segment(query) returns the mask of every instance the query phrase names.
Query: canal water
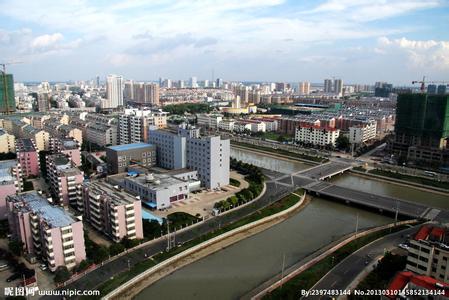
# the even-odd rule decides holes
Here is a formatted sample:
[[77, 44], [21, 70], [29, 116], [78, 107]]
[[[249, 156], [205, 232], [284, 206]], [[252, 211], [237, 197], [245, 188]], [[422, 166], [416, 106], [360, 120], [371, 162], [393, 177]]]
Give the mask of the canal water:
[[[239, 242], [187, 266], [162, 279], [144, 290], [135, 298], [139, 300], [150, 299], [237, 299], [262, 283], [280, 272], [281, 268], [283, 255], [285, 255], [285, 268], [289, 267], [309, 254], [338, 238], [355, 230], [357, 215], [360, 229], [381, 225], [391, 222], [390, 218], [352, 207], [318, 198], [314, 198], [308, 206], [296, 215], [281, 223], [260, 233]], [[343, 175], [332, 180], [334, 183], [365, 191], [403, 198], [410, 201], [423, 201], [431, 199], [442, 207], [449, 201], [446, 196], [423, 192], [414, 189], [392, 185], [386, 182], [371, 180], [352, 175]], [[310, 165], [304, 163], [282, 160], [255, 153], [249, 150], [231, 149], [231, 156], [249, 163], [265, 168], [284, 173], [290, 173], [308, 168]]]

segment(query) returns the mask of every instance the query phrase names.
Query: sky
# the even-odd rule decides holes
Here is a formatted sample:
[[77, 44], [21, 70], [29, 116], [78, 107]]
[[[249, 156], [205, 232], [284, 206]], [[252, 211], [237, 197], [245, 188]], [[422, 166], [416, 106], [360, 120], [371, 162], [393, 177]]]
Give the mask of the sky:
[[98, 75], [103, 78], [108, 74], [118, 74], [133, 80], [155, 80], [159, 78], [186, 79], [195, 76], [200, 80], [220, 77], [225, 80], [254, 81], [322, 82], [324, 78], [342, 78], [345, 83], [373, 83], [377, 81], [387, 81], [399, 85], [406, 85], [425, 76], [430, 80], [449, 80], [449, 0], [212, 0], [181, 0], [177, 1], [159, 0], [0, 0], [0, 62], [22, 62], [8, 66], [8, 71], [14, 74], [16, 81], [51, 81], [88, 80]]

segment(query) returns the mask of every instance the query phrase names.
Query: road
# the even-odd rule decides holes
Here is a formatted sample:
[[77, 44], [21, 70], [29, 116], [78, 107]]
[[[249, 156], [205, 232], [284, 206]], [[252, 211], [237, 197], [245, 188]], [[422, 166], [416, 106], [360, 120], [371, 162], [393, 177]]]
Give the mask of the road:
[[[349, 285], [356, 277], [359, 274], [365, 269], [367, 261], [384, 253], [384, 249], [390, 250], [405, 240], [404, 235], [411, 234], [417, 231], [420, 225], [418, 225], [386, 236], [378, 240], [377, 240], [355, 252], [343, 260], [321, 279], [311, 290], [317, 290], [324, 289], [322, 290], [338, 289], [342, 290], [346, 289]], [[331, 297], [321, 296], [310, 296], [306, 299], [331, 299]]]
[[[176, 234], [176, 242], [184, 243], [195, 238], [241, 219], [266, 206], [280, 199], [295, 190], [295, 187], [278, 186], [275, 188], [275, 182], [267, 182], [266, 193], [260, 199], [237, 210], [207, 220], [191, 228]], [[115, 275], [128, 269], [128, 264], [132, 266], [146, 259], [145, 254], [152, 256], [166, 249], [167, 243], [166, 239], [160, 239], [149, 245], [132, 252], [108, 263], [103, 266], [98, 268], [65, 287], [66, 289], [90, 290], [94, 289]], [[56, 297], [44, 296], [40, 299], [59, 299]], [[274, 174], [271, 170], [269, 174], [271, 178]]]

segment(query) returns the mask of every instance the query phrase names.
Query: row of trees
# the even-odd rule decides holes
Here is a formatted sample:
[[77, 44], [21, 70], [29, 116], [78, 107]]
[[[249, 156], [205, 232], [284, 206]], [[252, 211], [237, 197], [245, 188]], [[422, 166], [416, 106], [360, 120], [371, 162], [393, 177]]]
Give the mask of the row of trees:
[[219, 201], [214, 204], [214, 208], [221, 211], [241, 205], [250, 201], [257, 197], [261, 192], [263, 188], [264, 175], [261, 170], [257, 167], [251, 164], [245, 163], [241, 161], [231, 158], [230, 163], [231, 168], [244, 175], [245, 175], [245, 180], [249, 182], [249, 187], [241, 190], [233, 196], [229, 197], [225, 200]]

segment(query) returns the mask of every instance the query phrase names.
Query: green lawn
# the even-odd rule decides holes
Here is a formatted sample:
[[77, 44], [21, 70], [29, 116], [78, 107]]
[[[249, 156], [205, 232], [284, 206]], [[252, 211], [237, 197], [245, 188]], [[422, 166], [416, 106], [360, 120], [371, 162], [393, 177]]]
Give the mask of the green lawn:
[[389, 171], [387, 171], [376, 169], [374, 169], [369, 171], [369, 173], [388, 177], [398, 179], [429, 186], [434, 187], [445, 189], [449, 189], [449, 183], [447, 182], [441, 182], [431, 179], [402, 174]]
[[240, 181], [233, 178], [230, 178], [230, 185], [237, 187], [240, 187], [241, 184]]

